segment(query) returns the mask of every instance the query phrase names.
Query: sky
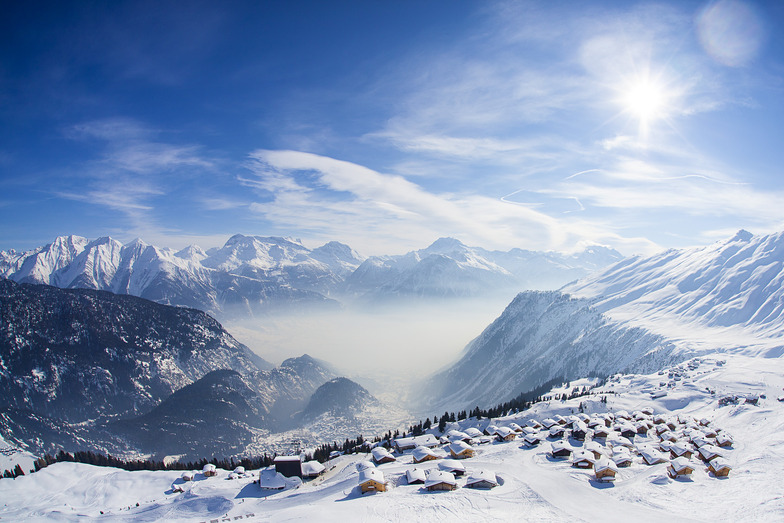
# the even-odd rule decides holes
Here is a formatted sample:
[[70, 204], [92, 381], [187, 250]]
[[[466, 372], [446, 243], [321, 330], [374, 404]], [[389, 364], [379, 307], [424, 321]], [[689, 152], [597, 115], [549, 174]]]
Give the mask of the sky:
[[573, 251], [592, 244], [610, 245], [626, 255], [707, 243], [730, 236], [741, 227], [761, 234], [784, 229], [784, 146], [784, 34], [784, 4], [777, 2], [588, 2], [394, 1], [183, 2], [161, 1], [5, 2], [0, 23], [0, 250], [25, 250], [51, 242], [57, 235], [111, 236], [123, 242], [139, 237], [155, 245], [177, 248], [196, 243], [204, 248], [220, 246], [234, 233], [300, 238], [309, 248], [337, 239], [365, 255], [397, 254], [426, 246], [439, 237], [450, 236], [477, 247]]

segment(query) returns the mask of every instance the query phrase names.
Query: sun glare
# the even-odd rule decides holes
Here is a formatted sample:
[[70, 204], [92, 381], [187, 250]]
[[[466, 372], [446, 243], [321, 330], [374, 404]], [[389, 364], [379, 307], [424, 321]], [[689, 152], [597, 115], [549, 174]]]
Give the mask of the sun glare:
[[667, 87], [649, 78], [641, 78], [635, 81], [623, 86], [620, 93], [619, 101], [624, 113], [632, 119], [637, 121], [641, 137], [646, 138], [653, 123], [659, 120], [666, 120], [670, 102]]

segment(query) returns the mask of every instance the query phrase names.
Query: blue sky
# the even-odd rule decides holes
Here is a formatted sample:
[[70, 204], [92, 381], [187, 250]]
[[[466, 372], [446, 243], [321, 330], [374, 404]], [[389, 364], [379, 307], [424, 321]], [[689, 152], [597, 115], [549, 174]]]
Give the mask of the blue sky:
[[135, 236], [160, 246], [219, 246], [233, 233], [296, 236], [312, 247], [333, 239], [347, 243], [364, 254], [401, 253], [449, 235], [482, 247], [573, 250], [592, 243], [608, 244], [627, 254], [711, 242], [745, 228], [757, 233], [784, 229], [783, 135], [784, 125], [784, 7], [780, 2], [715, 2], [302, 2], [162, 2], [7, 2], [0, 25], [0, 249], [30, 249], [65, 234], [132, 240]]

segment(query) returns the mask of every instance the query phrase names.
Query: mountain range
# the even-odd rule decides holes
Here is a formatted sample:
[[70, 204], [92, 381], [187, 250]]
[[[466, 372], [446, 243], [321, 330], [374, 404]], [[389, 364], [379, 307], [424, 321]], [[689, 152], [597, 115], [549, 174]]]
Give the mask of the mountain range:
[[364, 258], [346, 245], [333, 241], [312, 250], [291, 238], [238, 235], [231, 236], [224, 246], [206, 251], [194, 245], [179, 251], [153, 246], [138, 239], [125, 245], [109, 237], [92, 240], [76, 236], [60, 236], [52, 243], [26, 252], [0, 251], [0, 277], [23, 283], [41, 283], [63, 288], [87, 288], [137, 296], [165, 304], [197, 308], [222, 319], [268, 314], [273, 312], [334, 309], [358, 300], [364, 305], [397, 299], [474, 297], [501, 293], [510, 297], [518, 290], [554, 288], [622, 258], [618, 252], [605, 247], [595, 246], [573, 255], [515, 249], [505, 252], [469, 247], [454, 239], [442, 237], [427, 248], [402, 255]]
[[754, 356], [777, 357], [784, 354], [784, 268], [784, 233], [756, 236], [740, 230], [734, 237], [704, 247], [672, 249], [653, 255], [627, 258], [553, 292], [527, 291], [519, 294], [497, 319], [464, 349], [460, 359], [427, 380], [420, 395], [429, 409], [460, 409], [495, 405], [557, 378], [567, 380], [590, 375], [605, 376], [619, 372], [651, 372], [704, 352], [735, 352]]

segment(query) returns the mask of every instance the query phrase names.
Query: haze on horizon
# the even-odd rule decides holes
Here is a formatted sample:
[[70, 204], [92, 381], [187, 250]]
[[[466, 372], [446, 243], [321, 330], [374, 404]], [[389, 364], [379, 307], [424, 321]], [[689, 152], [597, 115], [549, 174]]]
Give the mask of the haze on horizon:
[[774, 30], [784, 21], [784, 6], [777, 2], [725, 0], [710, 2], [627, 2], [542, 4], [534, 2], [237, 2], [184, 4], [177, 2], [15, 2], [6, 7], [0, 30], [0, 250], [24, 250], [51, 242], [57, 235], [112, 236], [126, 242], [138, 236], [151, 244], [179, 248], [195, 243], [206, 249], [218, 246], [234, 233], [299, 237], [311, 248], [330, 240], [343, 241], [364, 255], [404, 253], [447, 235], [484, 248], [574, 251], [591, 243], [607, 244], [626, 254], [709, 242], [745, 228], [758, 234], [784, 228], [781, 127], [784, 117], [782, 34]]

